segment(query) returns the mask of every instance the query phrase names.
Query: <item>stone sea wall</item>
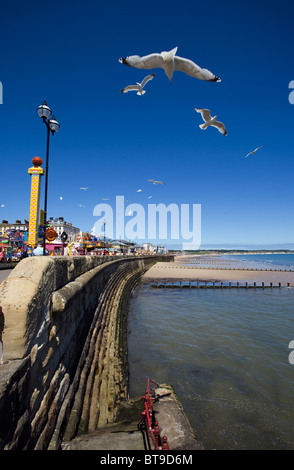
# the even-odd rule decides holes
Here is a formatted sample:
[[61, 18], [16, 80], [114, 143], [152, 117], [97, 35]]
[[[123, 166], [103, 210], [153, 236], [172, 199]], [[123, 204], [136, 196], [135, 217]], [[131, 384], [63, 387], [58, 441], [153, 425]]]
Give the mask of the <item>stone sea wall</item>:
[[126, 325], [128, 306], [131, 293], [143, 273], [156, 262], [167, 258], [151, 256], [141, 257], [125, 257], [112, 259], [86, 256], [82, 257], [38, 257], [23, 259], [0, 287], [0, 302], [5, 318], [3, 341], [4, 363], [0, 368], [0, 449], [59, 449], [63, 438], [70, 439], [78, 434], [89, 432], [114, 421], [120, 402], [127, 398], [128, 377], [126, 337]]

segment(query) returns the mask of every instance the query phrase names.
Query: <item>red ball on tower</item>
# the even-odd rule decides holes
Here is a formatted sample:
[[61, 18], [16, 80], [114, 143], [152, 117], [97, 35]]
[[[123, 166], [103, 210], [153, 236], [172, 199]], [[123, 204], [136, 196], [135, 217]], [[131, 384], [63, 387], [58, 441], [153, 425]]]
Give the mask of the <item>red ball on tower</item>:
[[42, 165], [43, 161], [41, 158], [36, 156], [37, 157], [35, 157], [32, 159], [32, 163], [37, 167]]

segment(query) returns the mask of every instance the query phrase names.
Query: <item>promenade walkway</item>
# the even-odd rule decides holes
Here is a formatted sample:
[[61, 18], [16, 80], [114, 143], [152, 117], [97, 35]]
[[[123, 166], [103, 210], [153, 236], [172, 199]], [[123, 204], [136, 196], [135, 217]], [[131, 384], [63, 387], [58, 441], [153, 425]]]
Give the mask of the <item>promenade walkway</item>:
[[13, 269], [0, 269], [0, 283], [8, 277], [12, 270]]

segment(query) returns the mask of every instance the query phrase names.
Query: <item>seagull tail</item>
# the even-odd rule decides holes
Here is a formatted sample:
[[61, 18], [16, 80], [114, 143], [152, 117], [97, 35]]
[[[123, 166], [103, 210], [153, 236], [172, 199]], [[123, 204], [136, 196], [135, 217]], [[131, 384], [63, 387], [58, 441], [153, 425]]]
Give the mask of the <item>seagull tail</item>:
[[141, 90], [143, 91], [139, 91], [138, 90], [137, 95], [144, 95], [146, 92], [146, 90]]

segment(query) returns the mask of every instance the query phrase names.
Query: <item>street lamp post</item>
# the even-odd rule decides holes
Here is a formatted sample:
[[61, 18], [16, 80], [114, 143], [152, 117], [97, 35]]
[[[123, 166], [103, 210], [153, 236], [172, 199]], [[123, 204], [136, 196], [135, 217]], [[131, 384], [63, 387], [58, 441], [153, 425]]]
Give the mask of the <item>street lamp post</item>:
[[59, 123], [56, 120], [54, 114], [50, 120], [50, 118], [52, 111], [47, 105], [45, 100], [42, 105], [37, 108], [37, 112], [38, 116], [42, 119], [45, 124], [47, 128], [47, 137], [46, 158], [45, 181], [45, 191], [44, 210], [43, 243], [44, 244], [43, 249], [43, 255], [47, 254], [46, 253], [45, 245], [46, 243], [46, 231], [47, 209], [47, 202], [48, 180], [49, 154], [49, 143], [50, 131], [54, 136], [54, 133], [58, 131], [60, 127]]
[[106, 220], [103, 221], [104, 227], [104, 257], [106, 253], [106, 245], [105, 247], [106, 243], [106, 232], [105, 234], [106, 228], [106, 222], [107, 224]]

